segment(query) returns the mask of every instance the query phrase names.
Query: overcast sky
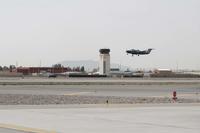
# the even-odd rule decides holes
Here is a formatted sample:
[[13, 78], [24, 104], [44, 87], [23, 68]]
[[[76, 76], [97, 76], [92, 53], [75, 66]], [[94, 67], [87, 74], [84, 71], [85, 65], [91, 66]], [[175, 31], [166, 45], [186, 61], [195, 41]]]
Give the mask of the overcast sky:
[[[126, 65], [135, 68], [170, 68], [174, 69], [179, 68], [200, 69], [200, 0], [0, 0], [0, 65], [18, 64], [24, 66], [39, 66], [41, 60], [43, 66], [50, 66], [55, 63], [65, 60], [99, 60], [99, 54], [98, 50], [101, 48], [111, 48], [111, 62]], [[156, 48], [151, 54], [147, 56], [134, 57], [126, 55], [125, 51], [132, 48], [139, 49]]]

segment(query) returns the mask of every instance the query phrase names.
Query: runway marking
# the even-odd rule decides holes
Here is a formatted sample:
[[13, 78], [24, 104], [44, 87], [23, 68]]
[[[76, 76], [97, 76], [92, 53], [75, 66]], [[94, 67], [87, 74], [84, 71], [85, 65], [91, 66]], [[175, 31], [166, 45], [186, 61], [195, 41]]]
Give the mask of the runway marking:
[[31, 128], [26, 127], [22, 126], [15, 125], [11, 124], [1, 124], [0, 122], [0, 128], [8, 129], [20, 131], [24, 132], [35, 133], [57, 133], [54, 131], [49, 131], [41, 129]]
[[75, 92], [73, 93], [68, 93], [63, 95], [68, 96], [73, 96], [85, 94], [95, 93], [93, 92]]

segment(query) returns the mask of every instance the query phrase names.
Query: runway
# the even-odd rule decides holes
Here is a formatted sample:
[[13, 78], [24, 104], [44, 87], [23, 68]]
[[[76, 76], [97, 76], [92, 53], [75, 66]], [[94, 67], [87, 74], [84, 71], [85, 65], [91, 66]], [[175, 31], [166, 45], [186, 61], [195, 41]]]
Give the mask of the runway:
[[[165, 104], [162, 103], [158, 104], [154, 103], [142, 104], [102, 104], [91, 104], [89, 105], [85, 104], [47, 105], [30, 105], [26, 106], [19, 103], [19, 105], [0, 105], [0, 132], [9, 133], [26, 133], [30, 132], [37, 133], [64, 133], [68, 132], [73, 133], [103, 133], [101, 132], [107, 133], [114, 132], [118, 133], [125, 132], [129, 133], [136, 132], [142, 132], [146, 133], [150, 132], [161, 133], [159, 132], [166, 133], [170, 132], [175, 133], [181, 133], [185, 132], [198, 133], [200, 129], [199, 127], [200, 107], [198, 103], [186, 104], [175, 103]], [[16, 79], [4, 78], [6, 79], [0, 79], [0, 93], [2, 97], [4, 96], [15, 102], [29, 99], [33, 94], [33, 97], [38, 97], [34, 101], [44, 100], [45, 95], [50, 98], [46, 98], [51, 101], [56, 98], [50, 96], [52, 95], [61, 97], [66, 96], [71, 96], [78, 97], [85, 96], [87, 101], [89, 99], [91, 100], [98, 96], [105, 98], [108, 96], [122, 97], [122, 102], [124, 97], [154, 97], [163, 98], [168, 97], [171, 99], [173, 91], [176, 91], [178, 98], [193, 99], [200, 99], [200, 81], [197, 79], [122, 79], [47, 79], [39, 78]], [[9, 94], [17, 95], [12, 97], [11, 98]]]
[[0, 132], [3, 133], [27, 133], [29, 132], [20, 131], [9, 129], [4, 128], [0, 128]]
[[44, 95], [68, 95], [70, 96], [75, 95], [80, 96], [78, 95], [93, 96], [111, 96], [132, 97], [167, 97], [171, 96], [173, 91], [177, 91], [177, 95], [180, 96], [189, 97], [193, 95], [195, 96], [195, 97], [200, 95], [200, 85], [29, 85], [21, 86], [23, 85], [18, 85], [12, 86], [14, 85], [10, 85], [2, 86], [1, 84], [0, 89], [0, 94], [23, 94]]
[[[200, 127], [199, 128], [200, 118], [200, 108], [199, 104], [168, 104], [166, 105], [160, 104], [158, 105], [128, 105], [124, 106], [118, 105], [110, 106], [112, 105], [101, 105], [95, 106], [87, 105], [81, 106], [77, 105], [73, 106], [43, 106], [38, 107], [26, 106], [22, 107], [14, 106], [8, 108], [4, 106], [0, 108], [0, 123], [6, 124], [11, 126], [11, 130], [13, 125], [14, 126], [22, 127], [26, 129], [39, 129], [44, 131], [42, 132], [32, 132], [35, 133], [64, 133], [68, 132], [73, 133], [108, 133], [112, 132], [119, 133], [124, 132], [128, 133], [137, 132], [147, 133], [151, 132], [158, 133], [184, 133], [188, 132], [193, 133], [199, 133]], [[22, 129], [17, 132], [3, 132], [6, 133], [22, 133], [19, 131], [26, 131]]]
[[155, 78], [65, 78], [54, 78], [34, 77], [26, 77], [24, 78], [0, 78], [0, 85], [195, 85], [200, 85], [200, 79], [198, 78]]

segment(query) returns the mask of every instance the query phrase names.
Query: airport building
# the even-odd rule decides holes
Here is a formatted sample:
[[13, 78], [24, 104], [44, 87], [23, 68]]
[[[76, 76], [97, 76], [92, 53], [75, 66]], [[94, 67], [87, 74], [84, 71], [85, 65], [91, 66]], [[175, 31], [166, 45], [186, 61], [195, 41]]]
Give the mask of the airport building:
[[108, 75], [106, 76], [110, 75], [110, 49], [101, 49], [99, 50], [100, 54], [99, 69], [99, 74], [102, 75]]
[[15, 70], [17, 70], [17, 73], [22, 73], [24, 75], [29, 75], [43, 73], [62, 73], [71, 71], [70, 68], [64, 68], [66, 67], [61, 68], [47, 67], [19, 67]]

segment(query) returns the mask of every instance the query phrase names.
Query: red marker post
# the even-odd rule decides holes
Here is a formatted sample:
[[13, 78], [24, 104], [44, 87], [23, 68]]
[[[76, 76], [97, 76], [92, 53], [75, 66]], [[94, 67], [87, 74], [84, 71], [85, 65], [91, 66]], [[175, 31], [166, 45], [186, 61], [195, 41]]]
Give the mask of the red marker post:
[[173, 91], [173, 98], [172, 98], [175, 102], [177, 99], [177, 92], [175, 91]]

